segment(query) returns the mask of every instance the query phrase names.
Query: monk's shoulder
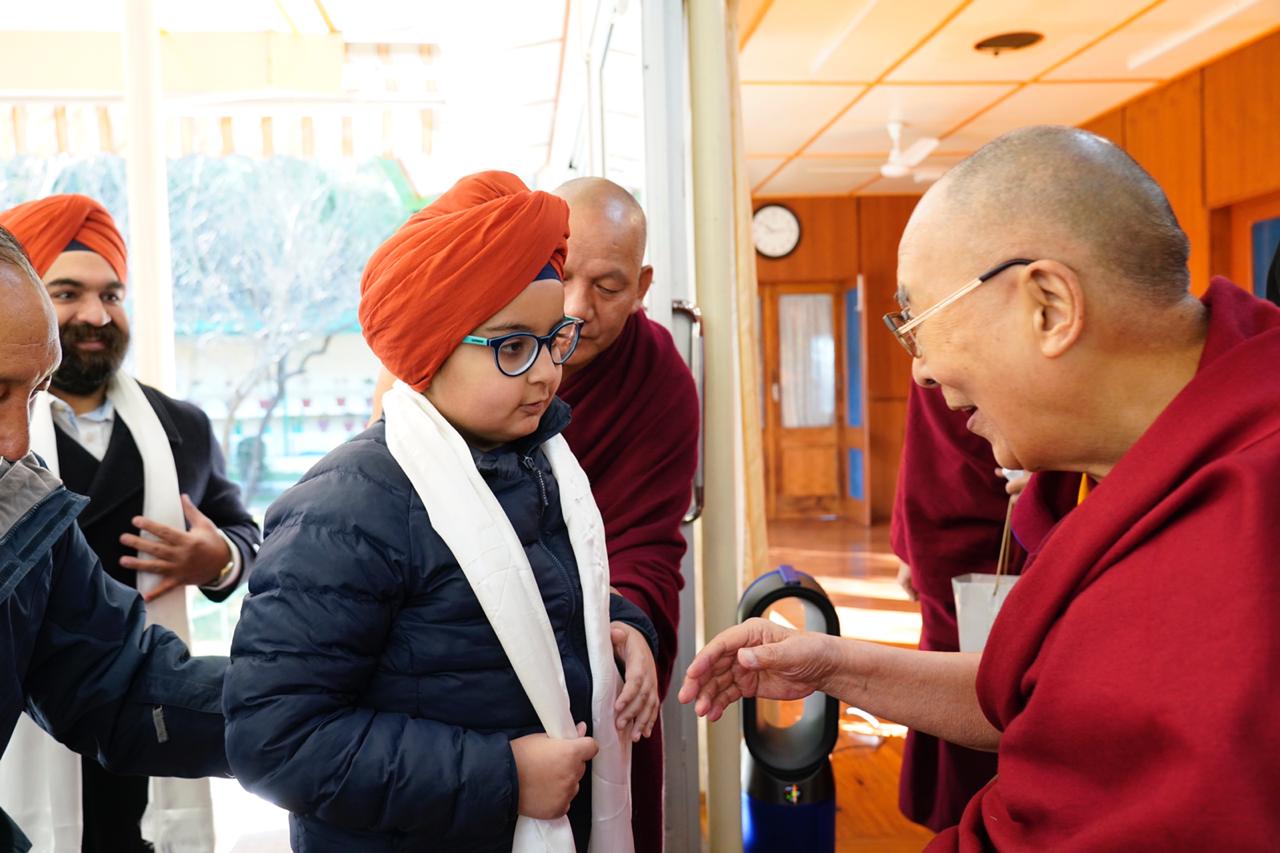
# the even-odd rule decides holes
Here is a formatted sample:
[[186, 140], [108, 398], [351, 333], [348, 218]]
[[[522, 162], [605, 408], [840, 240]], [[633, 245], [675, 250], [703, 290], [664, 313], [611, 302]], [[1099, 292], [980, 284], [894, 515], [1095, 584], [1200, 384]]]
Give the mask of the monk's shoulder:
[[677, 347], [670, 331], [664, 326], [650, 318], [642, 315], [644, 331], [642, 338], [646, 351], [644, 357], [650, 370], [651, 377], [655, 381], [668, 383], [670, 393], [678, 398], [691, 399], [696, 401], [696, 388], [691, 371]]

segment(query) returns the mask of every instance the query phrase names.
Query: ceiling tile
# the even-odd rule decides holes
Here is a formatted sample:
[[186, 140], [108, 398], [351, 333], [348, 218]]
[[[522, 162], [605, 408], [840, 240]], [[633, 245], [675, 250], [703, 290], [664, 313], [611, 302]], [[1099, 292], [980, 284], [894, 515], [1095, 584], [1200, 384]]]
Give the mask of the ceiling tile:
[[935, 155], [928, 158], [912, 174], [902, 178], [886, 178], [882, 176], [873, 183], [859, 190], [859, 195], [908, 194], [922, 194], [952, 166], [964, 159], [964, 155]]
[[1079, 125], [1098, 115], [1135, 97], [1150, 88], [1154, 84], [1137, 82], [1115, 82], [1111, 83], [1089, 83], [1033, 84], [1024, 88], [962, 128], [955, 134], [943, 140], [938, 152], [971, 151], [1001, 134], [1018, 127], [1041, 124]]
[[744, 130], [747, 154], [789, 154], [794, 152], [865, 88], [856, 86], [796, 86], [754, 85], [744, 84], [741, 88]]
[[750, 187], [755, 187], [775, 170], [784, 162], [784, 158], [750, 158], [745, 161], [748, 182]]
[[[1280, 19], [1280, 0], [1259, 0], [1222, 21], [1222, 15], [1241, 4], [1235, 0], [1166, 0], [1162, 4], [1053, 72], [1045, 79], [1144, 78], [1172, 78], [1275, 28]], [[1191, 34], [1216, 20], [1220, 22], [1196, 35]], [[1145, 54], [1151, 58], [1131, 68], [1130, 64], [1142, 60]], [[1161, 48], [1168, 48], [1157, 56], [1151, 55]]]
[[881, 177], [858, 191], [858, 196], [875, 195], [919, 195], [926, 191], [933, 182], [917, 183], [910, 177], [893, 179]]
[[953, 6], [938, 0], [775, 0], [741, 54], [739, 72], [743, 81], [772, 80], [795, 81], [815, 80], [861, 82], [874, 80], [914, 46]]
[[[1152, 0], [1075, 0], [1069, 3], [1049, 3], [1042, 0], [975, 0], [944, 29], [888, 77], [887, 82], [945, 80], [976, 81], [1025, 81], [1045, 71], [1112, 27], [1117, 26], [1149, 4]], [[1020, 51], [1006, 52], [997, 57], [974, 50], [974, 45], [985, 38], [1001, 33], [1022, 30], [1038, 31], [1046, 37], [1038, 44]]]
[[904, 148], [921, 136], [940, 135], [1012, 89], [1010, 85], [986, 84], [967, 86], [918, 86], [884, 85], [874, 87], [812, 145], [806, 153], [860, 153], [880, 151], [888, 152], [890, 143], [886, 126], [889, 121], [902, 121], [905, 126], [902, 142]]
[[764, 185], [754, 190], [754, 194], [783, 195], [828, 195], [848, 193], [877, 175], [882, 161], [878, 158], [802, 158], [792, 161]]

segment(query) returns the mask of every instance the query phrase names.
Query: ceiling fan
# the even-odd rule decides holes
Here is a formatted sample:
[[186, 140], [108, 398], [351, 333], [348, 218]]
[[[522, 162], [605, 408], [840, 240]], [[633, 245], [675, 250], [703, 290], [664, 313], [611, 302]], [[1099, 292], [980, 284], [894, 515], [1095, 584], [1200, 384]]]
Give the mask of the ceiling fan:
[[918, 169], [919, 165], [941, 144], [937, 137], [922, 137], [916, 140], [904, 151], [901, 146], [901, 138], [904, 125], [901, 121], [888, 122], [887, 128], [891, 141], [891, 148], [887, 162], [880, 166], [880, 174], [886, 178], [902, 178], [915, 175], [917, 182], [936, 179], [941, 173], [936, 169], [930, 168]]

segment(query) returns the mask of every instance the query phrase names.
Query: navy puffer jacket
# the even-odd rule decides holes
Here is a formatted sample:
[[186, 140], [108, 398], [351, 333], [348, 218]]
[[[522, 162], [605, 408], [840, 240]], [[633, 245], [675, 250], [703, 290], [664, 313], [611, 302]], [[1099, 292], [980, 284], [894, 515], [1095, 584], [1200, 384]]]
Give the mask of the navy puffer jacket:
[[[333, 451], [273, 505], [234, 641], [224, 697], [228, 757], [242, 785], [292, 811], [291, 836], [296, 851], [509, 851], [520, 797], [510, 739], [543, 730], [477, 600], [451, 553], [431, 525], [423, 505], [386, 445], [381, 422]], [[558, 643], [574, 718], [590, 724], [591, 680], [582, 614], [582, 593], [554, 477], [540, 445], [568, 425], [568, 407], [556, 399], [534, 436], [473, 457], [525, 547]], [[579, 849], [585, 850], [590, 821], [589, 784], [584, 784], [569, 813]], [[615, 594], [610, 617], [636, 625], [654, 645], [656, 634], [644, 613]]]

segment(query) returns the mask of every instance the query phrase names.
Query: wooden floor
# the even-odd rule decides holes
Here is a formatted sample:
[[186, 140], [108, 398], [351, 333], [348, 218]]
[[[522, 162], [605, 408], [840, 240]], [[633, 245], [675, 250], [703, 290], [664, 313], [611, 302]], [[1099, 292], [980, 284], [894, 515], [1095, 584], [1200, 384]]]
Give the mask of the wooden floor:
[[[918, 643], [920, 627], [918, 607], [906, 598], [896, 583], [897, 561], [888, 548], [888, 527], [869, 528], [841, 522], [783, 522], [769, 525], [771, 567], [786, 563], [817, 578], [837, 607], [844, 636], [912, 647]], [[883, 725], [879, 736], [843, 706], [840, 739], [832, 759], [837, 787], [837, 852], [844, 853], [919, 851], [933, 835], [926, 829], [906, 820], [897, 809], [897, 792], [903, 745], [902, 728]]]

